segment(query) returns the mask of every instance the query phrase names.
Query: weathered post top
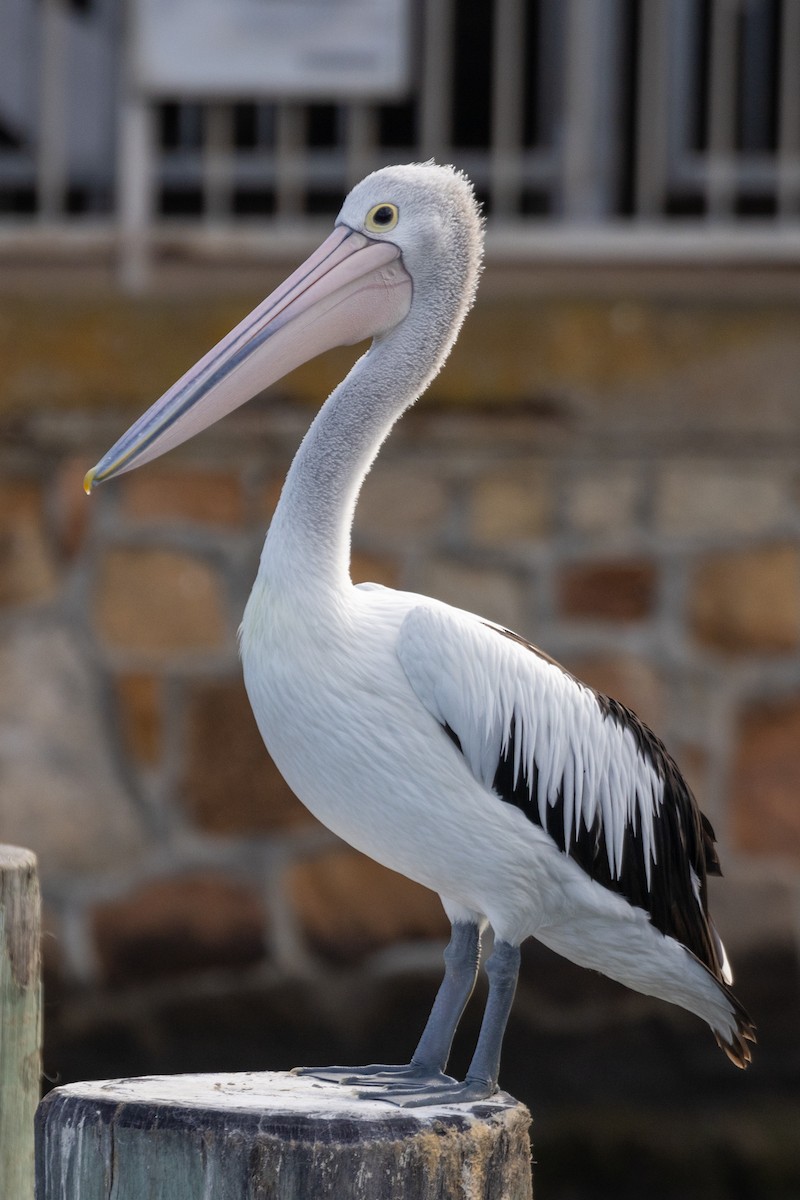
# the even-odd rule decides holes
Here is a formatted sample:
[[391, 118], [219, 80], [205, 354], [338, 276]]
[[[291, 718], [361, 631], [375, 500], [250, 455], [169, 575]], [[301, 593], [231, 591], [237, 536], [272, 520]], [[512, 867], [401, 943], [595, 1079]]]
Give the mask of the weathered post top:
[[144, 1195], [164, 1195], [173, 1200], [306, 1200], [328, 1197], [338, 1200], [469, 1200], [478, 1195], [487, 1200], [531, 1200], [529, 1111], [506, 1093], [474, 1104], [402, 1109], [382, 1101], [359, 1099], [352, 1088], [285, 1073], [161, 1076], [73, 1084], [54, 1090], [42, 1101], [37, 1120], [37, 1200], [108, 1200], [137, 1200]]

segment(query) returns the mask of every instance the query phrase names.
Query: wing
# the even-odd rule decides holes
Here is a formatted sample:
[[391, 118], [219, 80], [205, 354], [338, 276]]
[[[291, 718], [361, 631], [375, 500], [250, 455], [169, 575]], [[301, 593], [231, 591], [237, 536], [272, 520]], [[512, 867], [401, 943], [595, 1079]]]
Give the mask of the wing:
[[416, 695], [458, 747], [476, 778], [549, 834], [562, 852], [570, 856], [592, 879], [647, 911], [656, 928], [681, 942], [722, 981], [730, 982], [726, 957], [707, 912], [706, 876], [720, 873], [712, 829], [664, 745], [628, 708], [580, 683], [558, 664], [515, 634], [474, 616], [442, 605], [424, 605], [410, 610], [398, 634], [398, 656]]

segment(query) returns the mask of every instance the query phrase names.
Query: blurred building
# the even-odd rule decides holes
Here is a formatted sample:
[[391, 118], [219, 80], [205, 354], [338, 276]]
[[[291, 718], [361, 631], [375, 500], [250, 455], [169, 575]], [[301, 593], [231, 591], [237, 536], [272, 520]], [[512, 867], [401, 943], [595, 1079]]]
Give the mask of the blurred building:
[[[201, 245], [221, 229], [228, 235], [257, 221], [265, 253], [281, 224], [337, 212], [341, 196], [364, 173], [384, 163], [432, 157], [464, 166], [487, 206], [493, 253], [514, 258], [544, 254], [633, 256], [638, 253], [796, 257], [800, 186], [800, 81], [797, 68], [800, 19], [796, 4], [779, 0], [439, 0], [341, 0], [336, 2], [182, 0], [168, 6], [137, 0], [125, 8], [120, 0], [5, 0], [0, 64], [0, 210], [11, 222], [3, 236], [19, 235], [33, 219], [49, 231], [101, 243], [143, 231], [161, 245], [182, 232], [182, 244]], [[196, 32], [204, 20], [213, 27], [205, 39]]]
[[[433, 156], [466, 169], [488, 212], [488, 264], [477, 305], [445, 373], [394, 434], [365, 487], [354, 537], [354, 575], [433, 594], [516, 627], [589, 682], [635, 708], [677, 757], [717, 831], [726, 879], [713, 882], [712, 904], [762, 1040], [752, 1070], [738, 1077], [696, 1020], [618, 988], [530, 945], [508, 1038], [503, 1084], [533, 1106], [538, 1179], [550, 1196], [765, 1197], [799, 1194], [800, 1053], [797, 1038], [800, 884], [800, 0], [375, 0], [121, 2], [115, 0], [3, 0], [0, 72], [0, 839], [30, 845], [40, 856], [47, 916], [46, 1070], [57, 1080], [155, 1071], [287, 1067], [297, 1062], [406, 1057], [436, 988], [445, 924], [436, 898], [340, 846], [289, 794], [262, 747], [241, 686], [235, 634], [280, 482], [313, 410], [354, 356], [335, 353], [302, 370], [195, 442], [85, 499], [81, 476], [127, 425], [322, 237], [350, 184], [380, 164]], [[254, 89], [220, 78], [209, 95], [194, 59], [183, 62], [157, 12], [187, 14], [199, 55], [213, 14], [234, 13], [237, 33], [276, 22], [264, 59], [279, 80]], [[476, 1029], [468, 1023], [455, 1054], [463, 1064]]]

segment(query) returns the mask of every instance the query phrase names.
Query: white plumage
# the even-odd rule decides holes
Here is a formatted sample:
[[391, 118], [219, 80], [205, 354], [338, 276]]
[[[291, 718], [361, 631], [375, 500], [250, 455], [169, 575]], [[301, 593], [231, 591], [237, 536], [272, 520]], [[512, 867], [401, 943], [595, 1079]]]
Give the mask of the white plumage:
[[[245, 682], [266, 745], [291, 787], [316, 816], [353, 846], [438, 892], [454, 927], [443, 984], [416, 1052], [407, 1066], [315, 1069], [314, 1073], [377, 1088], [394, 1103], [473, 1099], [496, 1089], [502, 1038], [516, 983], [520, 941], [529, 936], [640, 991], [680, 1004], [706, 1020], [734, 1063], [747, 1064], [753, 1025], [729, 990], [730, 967], [707, 912], [706, 876], [719, 870], [711, 831], [674, 763], [658, 739], [623, 706], [593, 691], [514, 633], [429, 598], [349, 581], [349, 536], [358, 490], [390, 428], [443, 364], [473, 298], [480, 266], [482, 227], [470, 186], [453, 170], [428, 164], [380, 170], [357, 186], [345, 202], [334, 233], [313, 257], [145, 414], [88, 476], [88, 486], [151, 459], [245, 400], [260, 386], [328, 346], [373, 335], [373, 344], [319, 412], [292, 466], [267, 538], [240, 635]], [[488, 921], [495, 934], [489, 998], [474, 1061], [463, 1084], [443, 1074], [452, 1037], [476, 976], [480, 932]]]

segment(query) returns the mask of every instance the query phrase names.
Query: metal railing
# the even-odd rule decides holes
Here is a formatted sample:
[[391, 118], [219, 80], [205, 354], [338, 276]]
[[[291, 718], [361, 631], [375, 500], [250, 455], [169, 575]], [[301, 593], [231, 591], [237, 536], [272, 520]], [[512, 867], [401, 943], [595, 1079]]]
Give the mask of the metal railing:
[[270, 253], [277, 239], [306, 238], [317, 216], [335, 211], [345, 190], [364, 173], [386, 162], [428, 158], [456, 162], [471, 175], [490, 216], [490, 249], [497, 255], [714, 255], [800, 259], [800, 0], [417, 0], [413, 36], [416, 73], [409, 98], [391, 103], [306, 103], [252, 99], [229, 104], [145, 97], [124, 83], [125, 43], [120, 0], [4, 0], [8, 10], [0, 46], [0, 217], [3, 247], [94, 236], [119, 246], [134, 283], [152, 246], [175, 239], [195, 248], [257, 244]]

